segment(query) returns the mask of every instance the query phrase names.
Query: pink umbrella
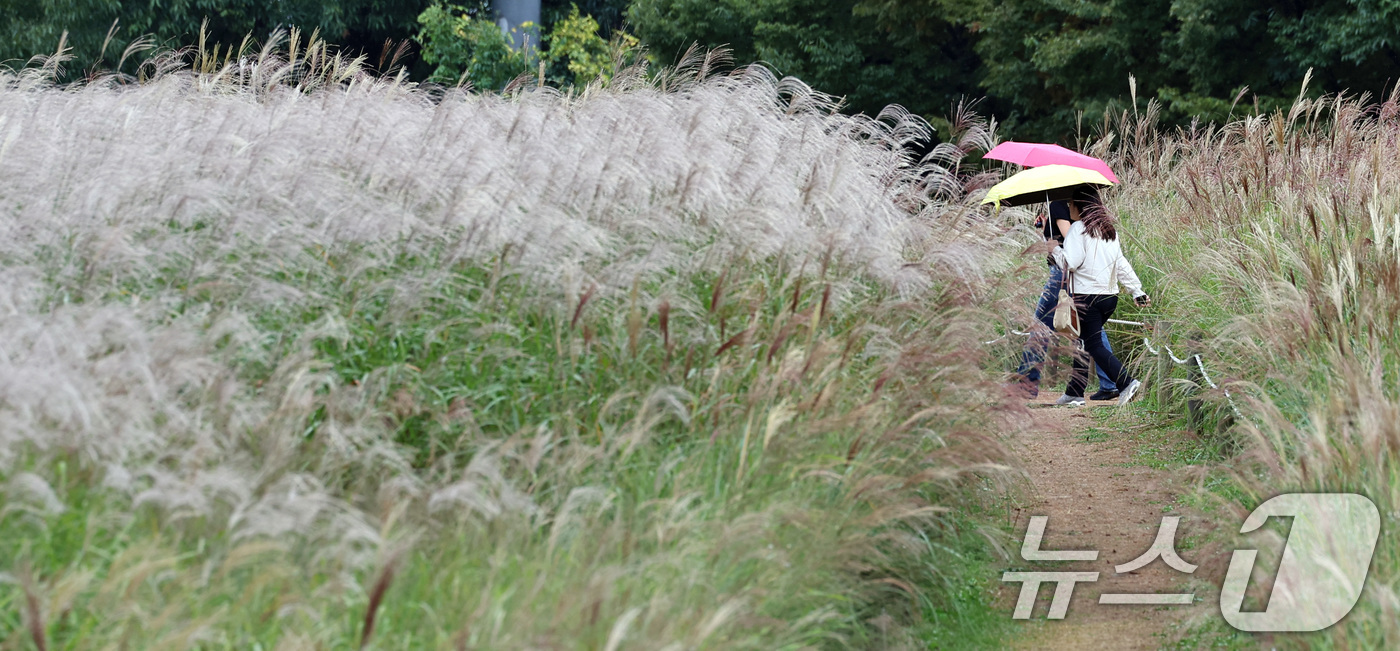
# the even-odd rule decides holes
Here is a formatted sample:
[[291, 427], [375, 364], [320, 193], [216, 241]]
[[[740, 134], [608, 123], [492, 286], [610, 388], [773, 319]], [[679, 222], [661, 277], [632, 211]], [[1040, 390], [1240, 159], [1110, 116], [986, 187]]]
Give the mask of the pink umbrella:
[[1085, 155], [1054, 144], [1030, 143], [1007, 141], [998, 145], [982, 157], [1018, 164], [1027, 167], [1035, 167], [1053, 164], [1059, 164], [1097, 171], [1116, 184], [1118, 180], [1104, 160]]

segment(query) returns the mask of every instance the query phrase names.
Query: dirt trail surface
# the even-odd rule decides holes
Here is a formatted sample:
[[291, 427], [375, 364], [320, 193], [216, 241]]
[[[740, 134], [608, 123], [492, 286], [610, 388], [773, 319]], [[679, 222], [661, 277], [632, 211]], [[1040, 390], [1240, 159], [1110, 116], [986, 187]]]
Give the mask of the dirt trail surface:
[[[1032, 403], [1033, 428], [1018, 437], [1020, 452], [1034, 489], [1018, 513], [1016, 529], [1018, 569], [1033, 571], [1098, 571], [1098, 581], [1077, 583], [1064, 620], [1047, 620], [1055, 583], [1041, 585], [1030, 620], [1016, 622], [1024, 630], [1013, 643], [1013, 649], [1157, 649], [1170, 643], [1172, 623], [1217, 611], [1218, 590], [1201, 584], [1220, 570], [1219, 552], [1183, 548], [1182, 540], [1191, 534], [1200, 519], [1174, 510], [1174, 488], [1171, 472], [1134, 463], [1136, 443], [1128, 434], [1097, 428], [1092, 411], [1118, 408], [1115, 402], [1091, 403], [1085, 408], [1058, 407], [1053, 404], [1058, 392], [1045, 392]], [[1191, 575], [1179, 572], [1158, 559], [1136, 571], [1118, 575], [1114, 567], [1135, 560], [1151, 547], [1165, 514], [1181, 516], [1175, 547], [1185, 562], [1200, 565]], [[1019, 555], [1031, 516], [1048, 516], [1040, 550], [1098, 550], [1096, 561], [1026, 562]], [[1197, 595], [1194, 605], [1114, 605], [1098, 603], [1100, 594], [1188, 593]], [[1009, 615], [1022, 584], [1005, 582], [1002, 596]]]

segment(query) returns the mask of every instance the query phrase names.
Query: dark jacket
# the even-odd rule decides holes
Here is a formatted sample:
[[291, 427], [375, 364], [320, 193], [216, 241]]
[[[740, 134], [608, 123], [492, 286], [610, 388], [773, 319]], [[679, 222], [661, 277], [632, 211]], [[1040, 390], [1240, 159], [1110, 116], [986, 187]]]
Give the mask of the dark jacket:
[[[1071, 221], [1071, 216], [1068, 202], [1063, 200], [1050, 201], [1049, 208], [1049, 215], [1043, 225], [1043, 236], [1047, 241], [1054, 240], [1058, 245], [1063, 245], [1064, 237], [1055, 227], [1055, 221], [1060, 220]], [[1053, 255], [1047, 255], [1047, 265], [1055, 265]]]

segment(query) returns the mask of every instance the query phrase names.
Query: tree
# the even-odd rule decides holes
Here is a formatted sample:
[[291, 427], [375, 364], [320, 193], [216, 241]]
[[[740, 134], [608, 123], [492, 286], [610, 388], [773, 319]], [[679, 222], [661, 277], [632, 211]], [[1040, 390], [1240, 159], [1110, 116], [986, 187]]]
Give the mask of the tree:
[[[21, 67], [34, 55], [55, 53], [66, 31], [65, 45], [73, 49], [80, 64], [89, 64], [96, 60], [109, 29], [121, 12], [121, 3], [117, 0], [0, 0], [0, 60], [10, 67]], [[118, 46], [125, 48], [125, 39], [118, 39]]]
[[468, 80], [474, 87], [485, 90], [500, 90], [513, 79], [528, 72], [534, 60], [528, 51], [516, 50], [506, 36], [481, 6], [467, 7], [437, 3], [428, 7], [417, 17], [421, 28], [416, 38], [422, 47], [422, 59], [429, 64], [437, 66], [427, 81], [450, 85]]
[[920, 113], [942, 114], [961, 96], [976, 91], [974, 72], [978, 64], [965, 32], [938, 18], [926, 22], [939, 27], [920, 31], [902, 30], [882, 21], [879, 9], [855, 0], [634, 0], [626, 17], [653, 53], [668, 64], [693, 43], [708, 47], [729, 46], [737, 62], [763, 61], [781, 75], [795, 76], [825, 92], [845, 97], [850, 110], [874, 113], [895, 102]]
[[365, 54], [372, 65], [378, 63], [385, 39], [406, 40], [413, 32], [416, 17], [427, 3], [421, 0], [91, 0], [0, 0], [0, 58], [17, 68], [34, 55], [54, 53], [65, 30], [73, 59], [70, 71], [88, 70], [101, 60], [104, 65], [114, 64], [127, 46], [142, 35], [152, 35], [156, 44], [177, 48], [193, 44], [207, 18], [209, 41], [236, 45], [249, 36], [255, 41], [267, 38], [275, 29], [297, 26], [307, 33], [319, 29], [322, 38], [342, 46], [345, 51]]
[[[1036, 0], [970, 0], [951, 13], [951, 18], [976, 36], [975, 50], [982, 64], [979, 84], [993, 100], [992, 106], [1008, 129], [1049, 140], [1065, 140], [1074, 130], [1078, 110], [1093, 114], [1102, 112], [1114, 99], [1126, 96], [1128, 75], [1135, 75], [1141, 88], [1152, 89], [1172, 83], [1172, 70], [1161, 63], [1161, 37], [1170, 30], [1169, 0], [1112, 0], [1102, 1]], [[923, 0], [904, 2], [889, 0], [885, 4], [913, 6], [934, 4]]]
[[1314, 68], [1321, 85], [1330, 90], [1342, 90], [1381, 92], [1400, 75], [1400, 0], [1327, 0], [1322, 2], [1292, 3], [1269, 24], [1270, 32], [1280, 51], [1299, 69]]
[[975, 82], [990, 99], [987, 108], [1003, 120], [1003, 129], [1026, 138], [1065, 140], [1074, 131], [1078, 112], [1094, 118], [1109, 107], [1126, 108], [1129, 101], [1128, 75], [1135, 76], [1139, 98], [1155, 98], [1163, 103], [1165, 122], [1183, 124], [1195, 118], [1226, 119], [1235, 96], [1245, 87], [1250, 91], [1241, 110], [1252, 110], [1256, 102], [1264, 110], [1291, 103], [1308, 68], [1315, 68], [1315, 91], [1335, 92], [1343, 89], [1381, 91], [1400, 65], [1400, 0], [932, 0], [866, 0], [861, 4], [888, 29], [921, 32], [942, 30], [940, 19], [967, 31], [980, 62]]
[[589, 16], [581, 15], [577, 7], [544, 30], [540, 46], [517, 50], [482, 8], [470, 9], [455, 5], [433, 4], [418, 17], [422, 27], [417, 38], [423, 49], [424, 60], [437, 66], [428, 81], [445, 84], [469, 81], [480, 90], [500, 90], [519, 75], [533, 72], [537, 64], [543, 64], [547, 83], [559, 86], [584, 85], [601, 78], [606, 80], [611, 73], [615, 57], [626, 59], [626, 52], [638, 44], [636, 39], [620, 30], [615, 31], [611, 42], [602, 39], [598, 22]]
[[[561, 85], [585, 85], [599, 78], [607, 78], [613, 67], [613, 47], [600, 36], [600, 24], [591, 16], [581, 15], [577, 6], [573, 6], [570, 13], [554, 22], [549, 29], [545, 41], [547, 48], [542, 55], [547, 65], [547, 75]], [[618, 40], [616, 47], [634, 47], [637, 43], [634, 38], [619, 29], [615, 35]]]
[[551, 26], [557, 22], [567, 18], [575, 8], [580, 15], [593, 19], [598, 25], [598, 35], [605, 41], [611, 40], [615, 32], [622, 32], [626, 30], [625, 17], [630, 0], [542, 0], [541, 6], [542, 20], [545, 26]]

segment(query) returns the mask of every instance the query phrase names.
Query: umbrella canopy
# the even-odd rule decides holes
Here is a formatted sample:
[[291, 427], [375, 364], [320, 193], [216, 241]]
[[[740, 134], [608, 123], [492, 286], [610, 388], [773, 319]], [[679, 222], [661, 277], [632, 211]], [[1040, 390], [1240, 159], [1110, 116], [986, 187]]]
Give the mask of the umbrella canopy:
[[1004, 180], [991, 188], [982, 203], [993, 203], [999, 206], [1022, 206], [1054, 200], [1069, 199], [1076, 190], [1087, 187], [1114, 185], [1104, 175], [1096, 171], [1065, 165], [1052, 164], [1024, 170]]
[[1065, 165], [1097, 171], [1113, 184], [1119, 181], [1103, 160], [1082, 154], [1054, 144], [1026, 143], [1007, 141], [998, 145], [982, 157], [1014, 163], [1027, 167], [1038, 167], [1048, 165]]

